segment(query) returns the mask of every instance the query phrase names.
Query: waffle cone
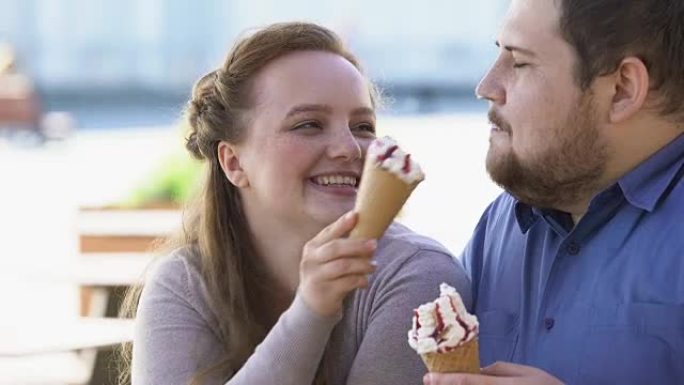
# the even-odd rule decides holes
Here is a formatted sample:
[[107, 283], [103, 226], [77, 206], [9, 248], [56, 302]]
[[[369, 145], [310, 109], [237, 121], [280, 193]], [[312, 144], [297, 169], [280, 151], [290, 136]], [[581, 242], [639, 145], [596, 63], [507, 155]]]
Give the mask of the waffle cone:
[[357, 224], [350, 234], [350, 238], [379, 238], [386, 230], [411, 194], [417, 183], [411, 184], [407, 183], [392, 173], [376, 165], [370, 161], [366, 161], [356, 200], [355, 210], [358, 214], [358, 220]]
[[450, 352], [442, 353], [430, 353], [422, 354], [421, 357], [429, 372], [448, 373], [480, 373], [479, 348], [477, 338], [473, 338], [472, 340]]

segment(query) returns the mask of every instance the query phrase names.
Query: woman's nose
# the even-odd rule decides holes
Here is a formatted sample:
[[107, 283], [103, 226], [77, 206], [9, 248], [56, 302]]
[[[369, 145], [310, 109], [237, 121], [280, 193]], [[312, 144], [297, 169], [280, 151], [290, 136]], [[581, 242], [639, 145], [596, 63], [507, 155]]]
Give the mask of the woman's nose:
[[331, 159], [343, 159], [349, 161], [357, 160], [362, 158], [362, 146], [358, 139], [347, 126], [338, 130], [331, 138], [331, 142], [328, 146], [328, 154]]

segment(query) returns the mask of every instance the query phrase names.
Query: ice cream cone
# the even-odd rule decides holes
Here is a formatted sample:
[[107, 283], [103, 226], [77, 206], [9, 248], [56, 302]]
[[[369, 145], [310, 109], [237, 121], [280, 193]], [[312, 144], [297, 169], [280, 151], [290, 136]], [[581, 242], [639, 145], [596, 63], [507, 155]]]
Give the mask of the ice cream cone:
[[358, 214], [358, 221], [356, 226], [350, 234], [350, 238], [380, 238], [398, 213], [418, 183], [409, 184], [391, 172], [377, 166], [374, 162], [366, 161], [356, 200], [355, 210]]
[[450, 352], [440, 353], [429, 353], [421, 354], [421, 357], [429, 372], [448, 373], [480, 373], [479, 348], [477, 338], [474, 338], [463, 345]]

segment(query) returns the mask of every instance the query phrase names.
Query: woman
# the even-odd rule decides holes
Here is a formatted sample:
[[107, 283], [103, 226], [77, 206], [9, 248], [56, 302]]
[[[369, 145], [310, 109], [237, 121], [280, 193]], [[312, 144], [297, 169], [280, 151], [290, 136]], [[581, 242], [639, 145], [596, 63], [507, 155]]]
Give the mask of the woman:
[[395, 223], [380, 240], [354, 240], [344, 237], [355, 226], [356, 216], [352, 211], [366, 149], [375, 136], [375, 95], [358, 64], [333, 32], [314, 24], [286, 23], [273, 25], [237, 42], [221, 68], [204, 76], [195, 86], [187, 112], [191, 131], [186, 146], [194, 156], [206, 162], [207, 178], [200, 198], [184, 226], [184, 237], [148, 278], [139, 301], [133, 350], [132, 384], [388, 384], [419, 384], [426, 369], [405, 341], [414, 307], [435, 297], [439, 283], [446, 282], [457, 288], [466, 299], [470, 299], [469, 284], [461, 268], [442, 246]]

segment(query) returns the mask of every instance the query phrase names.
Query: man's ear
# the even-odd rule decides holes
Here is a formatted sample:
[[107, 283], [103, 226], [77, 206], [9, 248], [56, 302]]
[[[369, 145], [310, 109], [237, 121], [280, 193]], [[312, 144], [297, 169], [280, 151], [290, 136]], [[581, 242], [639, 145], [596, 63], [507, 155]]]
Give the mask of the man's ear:
[[237, 187], [242, 188], [250, 186], [246, 173], [241, 166], [236, 146], [225, 141], [220, 141], [218, 145], [218, 157], [219, 163], [225, 175], [230, 182]]
[[623, 59], [617, 69], [613, 74], [614, 84], [614, 93], [610, 110], [610, 119], [611, 123], [618, 123], [626, 120], [633, 116], [644, 107], [649, 93], [649, 73], [643, 61], [636, 57], [632, 56]]

